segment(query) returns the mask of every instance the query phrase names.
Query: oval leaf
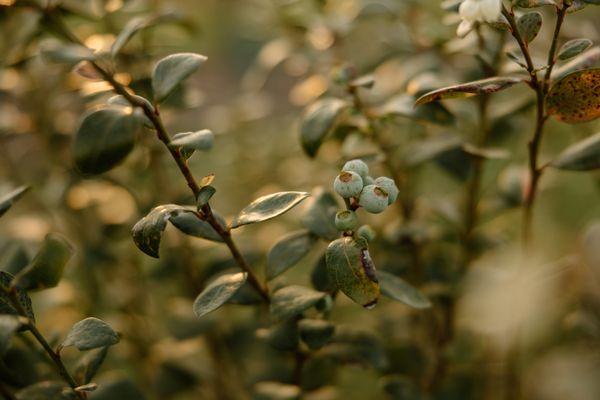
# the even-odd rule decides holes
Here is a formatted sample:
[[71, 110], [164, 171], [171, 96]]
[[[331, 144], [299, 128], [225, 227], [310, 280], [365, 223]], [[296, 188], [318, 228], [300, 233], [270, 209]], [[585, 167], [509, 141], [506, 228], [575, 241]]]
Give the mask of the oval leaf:
[[269, 252], [267, 258], [267, 277], [269, 280], [276, 277], [298, 263], [311, 249], [316, 242], [316, 238], [307, 231], [303, 230], [297, 232], [293, 232], [287, 235], [274, 245], [274, 246]]
[[166, 98], [173, 90], [176, 86], [187, 78], [199, 68], [207, 59], [205, 56], [192, 53], [179, 53], [167, 56], [158, 62], [155, 67], [152, 74], [152, 85], [155, 99], [160, 102]]
[[417, 106], [444, 99], [459, 98], [469, 97], [475, 95], [485, 94], [497, 92], [503, 90], [523, 81], [523, 78], [517, 77], [493, 77], [486, 79], [480, 80], [439, 89], [428, 93], [420, 97], [415, 104]]
[[569, 74], [551, 86], [546, 102], [547, 113], [555, 116], [559, 120], [568, 123], [576, 123], [592, 121], [600, 116], [600, 68], [577, 71]]
[[0, 216], [4, 215], [12, 206], [15, 202], [19, 200], [30, 188], [26, 186], [22, 186], [8, 193], [0, 198]]
[[123, 161], [133, 148], [136, 134], [141, 128], [140, 119], [134, 116], [128, 108], [120, 108], [112, 107], [92, 112], [85, 116], [76, 133], [73, 150], [76, 166], [83, 174], [98, 174], [108, 171]]
[[65, 238], [57, 234], [52, 233], [47, 235], [42, 246], [30, 264], [22, 270], [15, 276], [14, 285], [22, 288], [26, 290], [42, 289], [55, 287], [59, 282], [62, 277], [64, 269], [67, 263], [73, 255], [74, 249]]
[[384, 105], [381, 111], [382, 115], [397, 116], [403, 117], [422, 122], [428, 122], [445, 126], [455, 124], [455, 116], [445, 107], [439, 103], [434, 103], [426, 104], [420, 107], [415, 107], [415, 97], [409, 94], [404, 94], [392, 98]]
[[280, 192], [258, 198], [242, 210], [233, 220], [231, 224], [231, 228], [236, 228], [245, 225], [271, 219], [288, 211], [311, 195], [305, 192]]
[[574, 57], [582, 53], [590, 47], [592, 46], [593, 42], [586, 38], [581, 39], [574, 39], [567, 42], [563, 45], [559, 51], [558, 58], [561, 60], [566, 60]]
[[550, 165], [558, 169], [574, 171], [586, 171], [600, 168], [600, 132], [569, 147], [560, 154]]
[[342, 292], [355, 302], [366, 308], [372, 308], [377, 304], [380, 293], [380, 288], [375, 275], [375, 268], [368, 252], [366, 240], [362, 239], [355, 240], [353, 237], [344, 237], [331, 242], [326, 251], [326, 263], [328, 274], [330, 278]]
[[314, 319], [302, 319], [298, 324], [301, 340], [312, 350], [316, 350], [322, 347], [329, 342], [335, 331], [335, 325], [329, 321]]
[[[188, 235], [216, 242], [223, 242], [222, 238], [209, 223], [203, 220], [199, 219], [197, 215], [191, 212], [180, 212], [170, 216], [169, 221], [178, 229], [182, 232]], [[226, 226], [226, 222], [220, 215], [213, 211], [213, 213], [220, 224], [224, 227]]]
[[105, 322], [97, 318], [90, 317], [76, 323], [71, 329], [61, 346], [64, 347], [73, 346], [82, 351], [114, 345], [119, 342], [120, 339], [118, 334]]
[[531, 43], [537, 36], [541, 28], [543, 19], [542, 14], [536, 11], [522, 15], [517, 21], [517, 26], [520, 33], [523, 39], [527, 43]]
[[134, 225], [131, 232], [134, 242], [139, 249], [152, 257], [159, 258], [159, 248], [163, 230], [165, 230], [167, 221], [173, 216], [182, 213], [190, 213], [194, 210], [182, 206], [171, 204], [158, 206], [153, 209], [143, 218]]
[[209, 284], [200, 294], [195, 300], [193, 306], [193, 311], [197, 317], [201, 317], [217, 309], [227, 302], [240, 289], [247, 279], [247, 273], [239, 273], [222, 275]]
[[175, 147], [179, 147], [186, 151], [206, 151], [212, 149], [214, 142], [214, 135], [209, 129], [205, 129], [194, 132], [185, 132], [174, 135], [170, 143], [170, 146]]
[[417, 309], [422, 309], [431, 307], [431, 302], [417, 289], [410, 285], [402, 279], [385, 271], [378, 271], [377, 274], [381, 287], [381, 291], [383, 295]]
[[336, 98], [326, 98], [318, 101], [309, 106], [306, 110], [301, 120], [300, 127], [301, 143], [304, 150], [310, 157], [314, 157], [317, 153], [328, 132], [332, 129], [339, 115], [349, 106], [347, 102]]
[[310, 308], [325, 300], [329, 296], [325, 293], [316, 291], [312, 289], [303, 286], [293, 285], [284, 287], [276, 291], [271, 298], [270, 309], [271, 315], [277, 320], [285, 320], [300, 315]]

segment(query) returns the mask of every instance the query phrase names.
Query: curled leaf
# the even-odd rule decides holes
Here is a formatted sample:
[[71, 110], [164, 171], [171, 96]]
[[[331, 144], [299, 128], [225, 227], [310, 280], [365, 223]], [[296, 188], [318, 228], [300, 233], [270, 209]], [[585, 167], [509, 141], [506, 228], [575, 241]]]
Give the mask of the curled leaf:
[[523, 81], [523, 78], [519, 77], [494, 77], [485, 79], [443, 88], [430, 92], [420, 97], [415, 104], [417, 106], [444, 99], [461, 98], [497, 92], [503, 90]]

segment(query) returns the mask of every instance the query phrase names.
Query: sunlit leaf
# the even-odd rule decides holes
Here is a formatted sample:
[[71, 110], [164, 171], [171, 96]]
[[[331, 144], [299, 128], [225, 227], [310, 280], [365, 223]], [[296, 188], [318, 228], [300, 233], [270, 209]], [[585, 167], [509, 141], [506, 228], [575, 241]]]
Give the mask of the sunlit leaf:
[[116, 344], [120, 341], [119, 335], [105, 322], [97, 318], [90, 317], [78, 322], [73, 326], [65, 339], [62, 343], [62, 347], [74, 346], [79, 350], [84, 351], [109, 346]]
[[416, 104], [417, 106], [444, 99], [461, 98], [477, 95], [493, 93], [503, 90], [523, 81], [523, 78], [517, 77], [494, 77], [468, 83], [461, 84], [439, 89], [428, 93], [417, 99]]
[[552, 85], [549, 91], [546, 102], [547, 109], [547, 113], [554, 116], [559, 120], [568, 123], [576, 123], [592, 121], [600, 116], [600, 68], [595, 68], [573, 72]]
[[206, 129], [194, 132], [185, 132], [174, 135], [169, 146], [178, 147], [186, 151], [206, 151], [212, 149], [214, 142], [214, 135], [209, 129]]
[[261, 197], [257, 199], [243, 209], [233, 220], [231, 224], [231, 228], [236, 228], [245, 225], [258, 222], [265, 221], [280, 215], [288, 211], [311, 195], [305, 192], [280, 192]]
[[176, 86], [186, 79], [198, 69], [207, 59], [205, 56], [192, 53], [180, 53], [167, 56], [158, 62], [155, 67], [152, 74], [152, 87], [156, 101], [162, 101], [171, 93]]
[[600, 132], [566, 148], [550, 165], [559, 169], [575, 171], [586, 171], [600, 168]]
[[242, 286], [245, 282], [247, 278], [247, 273], [239, 273], [222, 275], [209, 284], [198, 296], [195, 300], [193, 306], [193, 311], [197, 317], [201, 317], [217, 309], [227, 302]]

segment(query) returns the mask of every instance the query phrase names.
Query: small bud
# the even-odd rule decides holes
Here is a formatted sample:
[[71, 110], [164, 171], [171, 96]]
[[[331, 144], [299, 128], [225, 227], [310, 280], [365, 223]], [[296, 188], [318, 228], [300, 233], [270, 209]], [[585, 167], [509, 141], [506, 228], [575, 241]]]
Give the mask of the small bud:
[[360, 196], [359, 203], [366, 211], [371, 213], [376, 214], [383, 212], [388, 206], [389, 198], [388, 194], [381, 187], [374, 185], [369, 185], [364, 187], [362, 191]]
[[375, 179], [370, 176], [367, 176], [366, 179], [363, 179], [363, 182], [365, 186], [369, 185], [373, 185], [376, 184], [375, 181]]
[[369, 169], [366, 163], [359, 159], [355, 159], [347, 162], [343, 165], [342, 171], [354, 172], [358, 174], [364, 181], [368, 178]]
[[372, 227], [368, 225], [364, 225], [360, 227], [359, 227], [357, 231], [357, 235], [362, 238], [369, 242], [375, 239], [376, 235], [376, 233]]
[[363, 182], [361, 177], [357, 173], [349, 171], [344, 171], [337, 176], [334, 182], [334, 191], [344, 198], [349, 198], [359, 196], [363, 188]]
[[336, 214], [335, 219], [335, 224], [337, 229], [342, 232], [346, 231], [350, 231], [355, 229], [358, 222], [358, 219], [355, 212], [350, 210], [344, 210], [346, 211], [341, 211]]
[[389, 205], [396, 201], [399, 193], [399, 190], [396, 185], [393, 179], [386, 177], [379, 177], [375, 180], [375, 184], [383, 189], [388, 195], [388, 203]]

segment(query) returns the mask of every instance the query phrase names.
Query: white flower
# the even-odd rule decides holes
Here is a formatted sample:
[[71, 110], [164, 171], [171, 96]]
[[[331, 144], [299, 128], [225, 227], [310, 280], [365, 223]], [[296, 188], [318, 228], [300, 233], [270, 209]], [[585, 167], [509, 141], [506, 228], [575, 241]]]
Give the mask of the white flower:
[[462, 21], [458, 28], [457, 33], [458, 36], [462, 37], [469, 33], [473, 26], [477, 22], [496, 22], [501, 13], [501, 0], [464, 0], [459, 7], [459, 14], [462, 20]]

